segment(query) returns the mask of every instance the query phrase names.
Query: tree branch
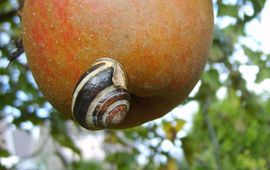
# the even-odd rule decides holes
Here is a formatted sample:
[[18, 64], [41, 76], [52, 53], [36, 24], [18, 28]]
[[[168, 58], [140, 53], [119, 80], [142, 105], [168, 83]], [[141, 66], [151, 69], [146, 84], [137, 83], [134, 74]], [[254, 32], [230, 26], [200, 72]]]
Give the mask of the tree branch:
[[13, 10], [6, 12], [4, 12], [0, 13], [0, 22], [4, 22], [17, 15], [17, 9], [13, 9]]
[[24, 1], [26, 0], [18, 0], [19, 4], [19, 10], [22, 10], [24, 5]]
[[22, 39], [18, 39], [15, 43], [15, 45], [17, 49], [17, 50], [10, 55], [9, 59], [9, 63], [7, 67], [8, 68], [10, 67], [13, 62], [14, 61], [21, 56], [22, 53], [24, 53], [24, 49]]
[[215, 130], [211, 121], [209, 118], [208, 112], [209, 112], [210, 101], [209, 97], [207, 97], [206, 102], [203, 106], [203, 113], [204, 121], [207, 126], [208, 132], [211, 139], [212, 145], [213, 143], [214, 152], [214, 156], [217, 168], [217, 170], [222, 170], [221, 157], [220, 152], [220, 148], [217, 137]]

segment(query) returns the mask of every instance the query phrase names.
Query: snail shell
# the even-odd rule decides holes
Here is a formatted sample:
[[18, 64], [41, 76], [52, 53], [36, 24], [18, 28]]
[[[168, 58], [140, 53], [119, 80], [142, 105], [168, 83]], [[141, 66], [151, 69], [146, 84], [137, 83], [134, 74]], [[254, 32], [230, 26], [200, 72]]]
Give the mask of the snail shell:
[[82, 75], [75, 88], [72, 98], [72, 112], [75, 118], [79, 123], [79, 124], [88, 129], [99, 129], [110, 128], [115, 126], [122, 122], [122, 121], [129, 110], [130, 104], [130, 95], [127, 90], [127, 86], [126, 77], [123, 69], [121, 65], [116, 61], [110, 58], [101, 58], [95, 62], [87, 72]]

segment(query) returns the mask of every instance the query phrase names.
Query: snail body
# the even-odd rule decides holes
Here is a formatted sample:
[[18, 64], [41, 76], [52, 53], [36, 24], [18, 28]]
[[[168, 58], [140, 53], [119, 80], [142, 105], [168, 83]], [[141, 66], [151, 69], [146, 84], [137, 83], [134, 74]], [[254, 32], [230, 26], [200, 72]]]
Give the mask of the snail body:
[[96, 129], [111, 128], [120, 123], [124, 118], [126, 114], [129, 110], [130, 96], [127, 90], [127, 86], [125, 74], [121, 65], [116, 61], [112, 59], [108, 58], [101, 58], [95, 62], [87, 72], [82, 75], [75, 88], [72, 99], [72, 111], [73, 115], [78, 122], [84, 127], [88, 129]]

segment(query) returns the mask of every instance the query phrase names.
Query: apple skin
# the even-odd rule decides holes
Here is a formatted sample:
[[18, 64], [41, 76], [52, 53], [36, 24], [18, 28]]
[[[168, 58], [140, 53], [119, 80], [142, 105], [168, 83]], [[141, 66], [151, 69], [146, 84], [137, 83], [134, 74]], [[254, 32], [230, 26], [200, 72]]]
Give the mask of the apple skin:
[[22, 36], [29, 66], [40, 89], [48, 100], [58, 111], [71, 118], [71, 101], [74, 88], [81, 75], [91, 66], [96, 59], [103, 57], [110, 57], [121, 63], [127, 75], [128, 89], [132, 96], [131, 109], [122, 123], [114, 128], [130, 128], [160, 117], [164, 115], [181, 103], [188, 95], [199, 79], [207, 60], [213, 32], [213, 12], [211, 0], [90, 0], [26, 0], [22, 13]]

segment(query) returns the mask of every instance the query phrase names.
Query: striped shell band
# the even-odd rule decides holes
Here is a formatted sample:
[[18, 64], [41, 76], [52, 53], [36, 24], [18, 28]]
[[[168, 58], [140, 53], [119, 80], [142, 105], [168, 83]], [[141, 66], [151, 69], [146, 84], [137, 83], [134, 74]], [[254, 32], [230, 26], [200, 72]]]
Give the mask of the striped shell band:
[[127, 86], [125, 74], [123, 69], [121, 65], [116, 61], [110, 58], [101, 58], [95, 62], [87, 72], [83, 74], [77, 83], [73, 93], [72, 100], [72, 111], [73, 115], [80, 125], [88, 129], [102, 129], [115, 127], [116, 125], [120, 124], [129, 110], [130, 104], [130, 95], [127, 90]]

